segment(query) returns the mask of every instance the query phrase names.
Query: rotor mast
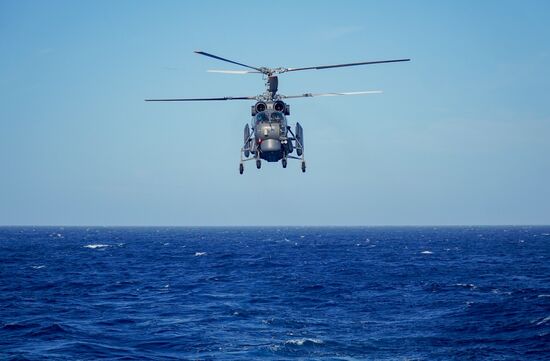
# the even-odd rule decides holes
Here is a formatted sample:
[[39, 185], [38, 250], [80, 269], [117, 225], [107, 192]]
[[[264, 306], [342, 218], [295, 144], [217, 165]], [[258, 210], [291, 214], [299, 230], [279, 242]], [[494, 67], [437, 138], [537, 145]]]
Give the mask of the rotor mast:
[[276, 99], [276, 94], [278, 90], [278, 77], [274, 75], [266, 75], [266, 91], [264, 95], [267, 99], [265, 100], [271, 101]]

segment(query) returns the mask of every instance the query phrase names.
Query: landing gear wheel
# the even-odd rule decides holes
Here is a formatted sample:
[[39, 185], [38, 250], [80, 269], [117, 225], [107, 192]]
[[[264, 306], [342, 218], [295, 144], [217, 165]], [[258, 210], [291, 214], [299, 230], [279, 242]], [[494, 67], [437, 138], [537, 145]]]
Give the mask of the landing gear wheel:
[[261, 167], [261, 160], [257, 159], [259, 160], [256, 160], [256, 165], [257, 169], [260, 169]]
[[302, 172], [306, 173], [304, 172], [306, 172], [306, 165], [304, 161], [302, 161], [301, 166]]
[[287, 159], [282, 159], [282, 167], [285, 168], [287, 167]]
[[240, 164], [239, 167], [239, 173], [242, 174], [243, 174], [244, 170], [244, 166], [241, 162]]

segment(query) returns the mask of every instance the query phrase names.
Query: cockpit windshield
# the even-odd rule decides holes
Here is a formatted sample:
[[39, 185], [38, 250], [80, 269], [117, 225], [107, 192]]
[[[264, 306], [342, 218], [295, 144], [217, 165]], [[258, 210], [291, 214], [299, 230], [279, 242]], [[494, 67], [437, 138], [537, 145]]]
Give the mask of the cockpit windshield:
[[271, 121], [276, 122], [282, 122], [284, 118], [283, 114], [280, 112], [275, 112], [271, 114]]
[[256, 121], [259, 122], [267, 122], [269, 120], [267, 114], [265, 112], [261, 112], [256, 115]]

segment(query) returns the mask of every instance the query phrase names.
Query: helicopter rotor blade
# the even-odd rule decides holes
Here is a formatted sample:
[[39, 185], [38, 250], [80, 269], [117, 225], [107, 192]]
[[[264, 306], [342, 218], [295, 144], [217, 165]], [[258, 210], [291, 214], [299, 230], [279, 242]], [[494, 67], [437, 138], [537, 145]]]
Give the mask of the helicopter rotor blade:
[[260, 73], [262, 72], [256, 71], [238, 70], [207, 70], [207, 72], [212, 73], [234, 74], [245, 74]]
[[299, 71], [304, 70], [316, 70], [333, 68], [344, 67], [363, 65], [377, 64], [386, 63], [403, 62], [410, 61], [410, 59], [396, 59], [392, 60], [388, 60], [372, 61], [352, 63], [340, 64], [329, 65], [319, 66], [308, 67], [294, 68], [283, 68], [283, 72]]
[[201, 51], [194, 51], [195, 53], [213, 58], [219, 60], [223, 61], [242, 66], [248, 68], [253, 69], [259, 72], [263, 73], [262, 69], [237, 62], [224, 58], [211, 54]]
[[347, 92], [343, 92], [321, 93], [306, 93], [299, 95], [283, 96], [283, 95], [280, 97], [286, 99], [291, 98], [312, 97], [325, 96], [341, 96], [354, 95], [358, 95], [379, 94], [384, 92], [380, 90], [374, 90], [372, 91], [367, 91]]
[[216, 101], [237, 100], [252, 100], [256, 99], [256, 96], [248, 96], [246, 97], [229, 97], [207, 98], [179, 98], [157, 99], [145, 99], [145, 101], [150, 102], [169, 102], [190, 101]]

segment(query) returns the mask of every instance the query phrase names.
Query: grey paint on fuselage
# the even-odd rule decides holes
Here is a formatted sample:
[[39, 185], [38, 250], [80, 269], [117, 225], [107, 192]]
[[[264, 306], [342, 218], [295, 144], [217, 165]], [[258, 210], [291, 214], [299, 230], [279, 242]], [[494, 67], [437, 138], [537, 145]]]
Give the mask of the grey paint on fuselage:
[[291, 152], [287, 144], [287, 131], [288, 133], [286, 116], [281, 112], [268, 109], [255, 115], [252, 121], [252, 126], [254, 130], [255, 148], [260, 150], [260, 158], [270, 162], [276, 162], [285, 157], [285, 152], [287, 154]]

